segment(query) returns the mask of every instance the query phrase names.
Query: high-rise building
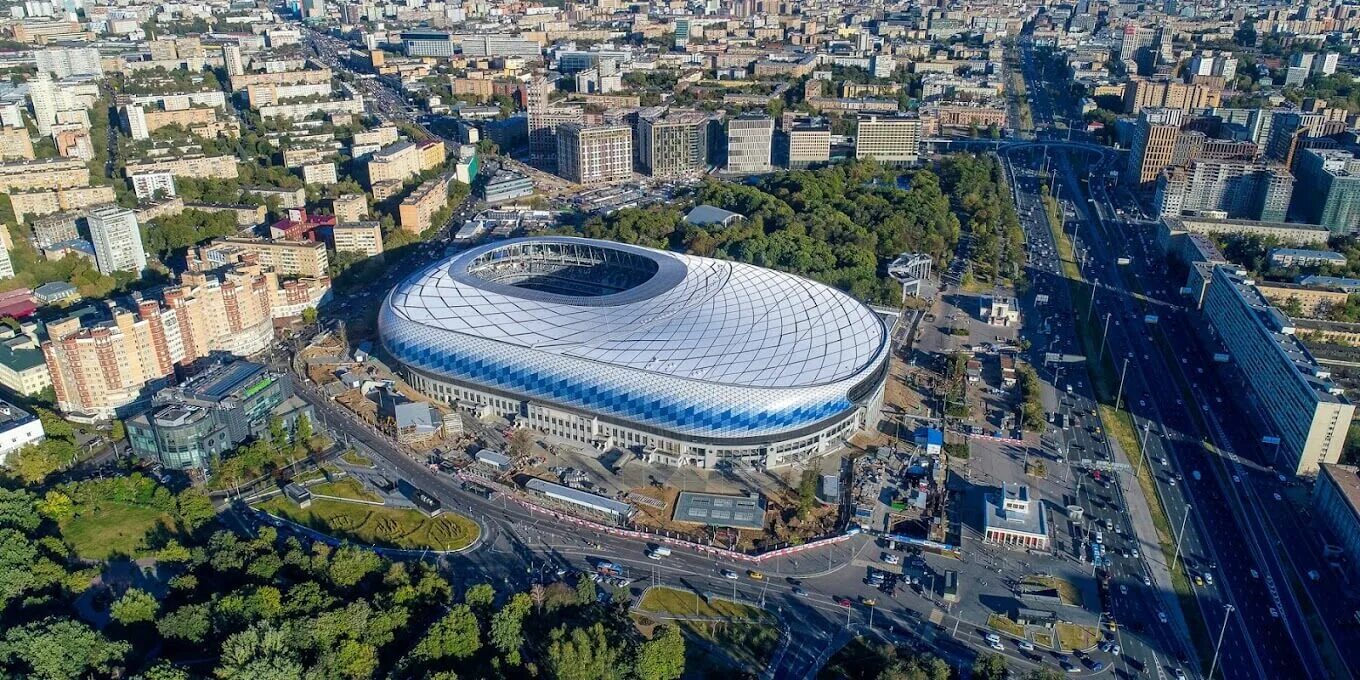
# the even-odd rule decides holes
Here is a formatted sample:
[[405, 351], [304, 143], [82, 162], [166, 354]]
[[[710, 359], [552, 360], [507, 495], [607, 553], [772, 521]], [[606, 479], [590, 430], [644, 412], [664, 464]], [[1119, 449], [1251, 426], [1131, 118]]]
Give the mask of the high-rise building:
[[584, 110], [580, 107], [554, 107], [550, 101], [550, 94], [555, 88], [555, 84], [542, 76], [534, 76], [526, 85], [524, 91], [530, 154], [534, 162], [546, 169], [555, 171], [556, 131], [559, 125], [584, 122]]
[[1299, 154], [1296, 170], [1298, 174], [1299, 189], [1296, 193], [1295, 210], [1303, 221], [1320, 225], [1337, 234], [1350, 234], [1360, 230], [1360, 160], [1350, 151], [1335, 149], [1304, 149]]
[[87, 218], [91, 241], [94, 246], [97, 266], [101, 273], [108, 275], [118, 271], [129, 271], [139, 273], [146, 268], [147, 261], [140, 234], [135, 211], [114, 206], [105, 206], [91, 211]]
[[787, 130], [787, 163], [790, 168], [805, 168], [828, 162], [830, 157], [830, 141], [831, 133], [830, 126], [822, 119], [803, 119], [794, 122]]
[[731, 172], [746, 173], [761, 173], [770, 171], [773, 138], [774, 120], [767, 116], [746, 114], [730, 120], [728, 124], [727, 147], [727, 170]]
[[1125, 86], [1124, 104], [1126, 113], [1136, 114], [1145, 109], [1154, 108], [1163, 108], [1187, 111], [1218, 106], [1221, 102], [1222, 88], [1201, 84], [1188, 84], [1172, 80], [1153, 80], [1133, 78]]
[[922, 122], [918, 117], [904, 116], [861, 116], [858, 120], [856, 143], [856, 159], [873, 158], [886, 163], [914, 163], [919, 160], [922, 131]]
[[632, 176], [632, 166], [633, 156], [631, 128], [625, 125], [584, 126], [577, 123], [570, 123], [559, 126], [557, 133], [557, 169], [560, 176], [579, 184], [594, 184], [629, 180]]
[[647, 174], [656, 177], [673, 177], [703, 170], [707, 163], [709, 118], [707, 114], [691, 111], [674, 111], [666, 112], [652, 110], [638, 116], [638, 159], [640, 167]]
[[51, 126], [56, 122], [57, 111], [61, 109], [61, 89], [53, 81], [47, 72], [39, 72], [28, 84], [29, 96], [34, 116], [34, 120], [40, 134], [46, 135], [50, 133]]
[[240, 45], [223, 45], [223, 53], [225, 69], [229, 77], [234, 77], [245, 74], [245, 63]]
[[97, 76], [102, 75], [103, 71], [99, 51], [95, 48], [49, 47], [33, 52], [38, 70], [49, 74], [58, 79], [73, 76], [92, 75]]
[[1175, 157], [1184, 112], [1170, 109], [1147, 109], [1140, 114], [1129, 155], [1128, 166], [1125, 176], [1128, 181], [1135, 184], [1145, 184], [1155, 181], [1162, 170], [1170, 165]]
[[675, 33], [674, 34], [674, 46], [678, 49], [684, 50], [689, 40], [692, 25], [690, 20], [686, 18], [677, 18], [674, 22]]
[[142, 300], [134, 311], [110, 304], [109, 319], [91, 322], [87, 327], [80, 315], [47, 323], [49, 340], [40, 345], [51, 377], [59, 411], [79, 418], [106, 419], [124, 414], [129, 407], [146, 396], [145, 390], [158, 388], [173, 374], [174, 366], [184, 359], [184, 349], [174, 310], [163, 310], [154, 300]]
[[366, 195], [360, 194], [343, 194], [333, 199], [332, 204], [332, 210], [339, 224], [358, 222], [368, 215], [368, 207]]
[[1282, 167], [1253, 162], [1199, 159], [1184, 167], [1175, 166], [1165, 169], [1158, 178], [1154, 202], [1155, 210], [1162, 216], [1178, 216], [1185, 212], [1224, 211], [1230, 218], [1282, 222], [1287, 212], [1294, 186], [1294, 177]]
[[1293, 321], [1268, 303], [1249, 277], [1230, 265], [1215, 266], [1204, 299], [1203, 313], [1208, 327], [1211, 351], [1227, 353], [1230, 366], [1248, 386], [1239, 393], [1247, 408], [1260, 415], [1259, 426], [1264, 429], [1262, 436], [1279, 438], [1275, 453], [1284, 467], [1304, 476], [1316, 473], [1321, 463], [1334, 463], [1339, 459], [1355, 408], [1331, 380], [1329, 371], [1320, 366], [1295, 335]]

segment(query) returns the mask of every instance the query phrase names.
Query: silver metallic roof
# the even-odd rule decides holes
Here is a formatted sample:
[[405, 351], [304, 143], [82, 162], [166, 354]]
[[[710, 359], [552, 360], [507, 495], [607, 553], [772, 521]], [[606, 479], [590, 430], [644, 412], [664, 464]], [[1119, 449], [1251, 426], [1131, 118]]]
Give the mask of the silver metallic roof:
[[[677, 378], [738, 386], [770, 388], [811, 386], [843, 381], [864, 371], [880, 361], [888, 338], [883, 323], [873, 311], [842, 292], [798, 276], [739, 263], [678, 254], [603, 241], [562, 237], [540, 237], [491, 243], [460, 254], [415, 274], [395, 288], [388, 301], [393, 315], [426, 328], [493, 341], [550, 354], [588, 360]], [[485, 280], [467, 270], [472, 261], [497, 249], [537, 243], [579, 244], [643, 255], [659, 265], [649, 280], [612, 295], [578, 297], [537, 291]]]

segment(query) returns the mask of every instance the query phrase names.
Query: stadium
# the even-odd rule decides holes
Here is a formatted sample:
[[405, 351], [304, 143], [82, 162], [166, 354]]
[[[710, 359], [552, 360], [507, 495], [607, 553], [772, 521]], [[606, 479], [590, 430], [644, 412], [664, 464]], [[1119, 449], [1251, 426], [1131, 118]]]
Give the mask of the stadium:
[[803, 278], [750, 265], [583, 238], [532, 237], [478, 246], [413, 274], [389, 294], [378, 317], [382, 343], [414, 387], [429, 396], [481, 415], [498, 414], [583, 447], [632, 449], [652, 463], [714, 467], [721, 461], [773, 468], [837, 448], [857, 430], [874, 426], [881, 401], [889, 351], [888, 329], [877, 313], [840, 291]]

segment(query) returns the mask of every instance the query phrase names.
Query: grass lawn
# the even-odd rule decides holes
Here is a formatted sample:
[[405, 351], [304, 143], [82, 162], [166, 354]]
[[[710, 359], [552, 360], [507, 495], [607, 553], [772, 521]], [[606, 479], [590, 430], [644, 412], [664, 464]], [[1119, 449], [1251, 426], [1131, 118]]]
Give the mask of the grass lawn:
[[1035, 633], [1033, 636], [1033, 641], [1035, 645], [1047, 648], [1053, 648], [1053, 639], [1051, 635], [1047, 633]]
[[1099, 634], [1096, 628], [1063, 622], [1056, 623], [1056, 631], [1062, 650], [1085, 650], [1097, 644], [1099, 638]]
[[1036, 585], [1055, 590], [1063, 604], [1080, 607], [1082, 603], [1082, 599], [1080, 593], [1074, 584], [1065, 579], [1053, 576], [1043, 576], [1033, 575], [1022, 578], [1022, 583]]
[[85, 559], [104, 560], [116, 555], [138, 556], [146, 548], [145, 539], [148, 533], [159, 526], [172, 533], [174, 525], [172, 517], [154, 509], [108, 502], [93, 507], [85, 507], [80, 515], [75, 516], [60, 523], [61, 534], [78, 556]]
[[381, 497], [365, 488], [361, 482], [352, 478], [343, 478], [338, 480], [310, 486], [309, 490], [314, 494], [377, 502], [382, 501]]
[[373, 463], [369, 458], [353, 450], [349, 450], [341, 455], [341, 459], [345, 462], [353, 465], [365, 467], [372, 467]]
[[640, 611], [651, 612], [681, 616], [722, 617], [739, 621], [752, 621], [769, 620], [773, 618], [769, 612], [758, 608], [716, 598], [708, 602], [693, 593], [671, 588], [655, 587], [648, 590], [638, 605]]
[[320, 499], [314, 499], [309, 508], [300, 508], [284, 497], [277, 496], [257, 505], [260, 509], [321, 532], [358, 543], [393, 548], [416, 549], [453, 550], [468, 546], [478, 537], [479, 529], [470, 519], [447, 511], [438, 517], [430, 518], [415, 510], [363, 505]]
[[988, 618], [987, 623], [988, 627], [1018, 638], [1025, 638], [1025, 628], [1021, 626], [1006, 616], [993, 613]]
[[[771, 625], [752, 623], [703, 622], [696, 621], [674, 621], [691, 641], [687, 646], [687, 658], [691, 653], [710, 661], [715, 655], [709, 645], [718, 648], [737, 665], [751, 672], [763, 671], [769, 664], [778, 645], [780, 637], [779, 629]], [[708, 677], [731, 677], [731, 673], [719, 673]], [[695, 644], [696, 640], [708, 643], [708, 645]]]

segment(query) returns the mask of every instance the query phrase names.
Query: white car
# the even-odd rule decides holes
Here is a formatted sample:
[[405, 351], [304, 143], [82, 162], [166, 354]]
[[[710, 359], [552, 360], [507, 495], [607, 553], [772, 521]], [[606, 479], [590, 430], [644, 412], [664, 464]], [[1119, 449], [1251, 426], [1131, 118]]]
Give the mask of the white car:
[[1278, 501], [1282, 501], [1283, 499], [1280, 493], [1274, 491], [1273, 496], [1274, 500]]
[[894, 554], [884, 552], [882, 555], [882, 561], [887, 564], [892, 565], [897, 565], [900, 561], [900, 557]]
[[727, 569], [723, 569], [721, 573], [722, 577], [726, 579], [733, 580], [737, 580], [739, 577], [735, 571]]
[[1122, 583], [1119, 587], [1120, 592], [1123, 596], [1128, 594], [1128, 590], [1127, 585], [1123, 584]]
[[1167, 615], [1163, 611], [1158, 611], [1157, 615], [1159, 620], [1162, 624], [1166, 624], [1168, 621]]
[[1251, 569], [1250, 574], [1252, 578], [1260, 578], [1260, 576], [1259, 572], [1255, 569]]
[[1270, 615], [1274, 618], [1279, 618], [1279, 614], [1278, 610], [1274, 607], [1269, 608]]
[[1152, 584], [1150, 577], [1146, 575], [1145, 574], [1142, 578], [1143, 582], [1145, 586], [1151, 586]]

